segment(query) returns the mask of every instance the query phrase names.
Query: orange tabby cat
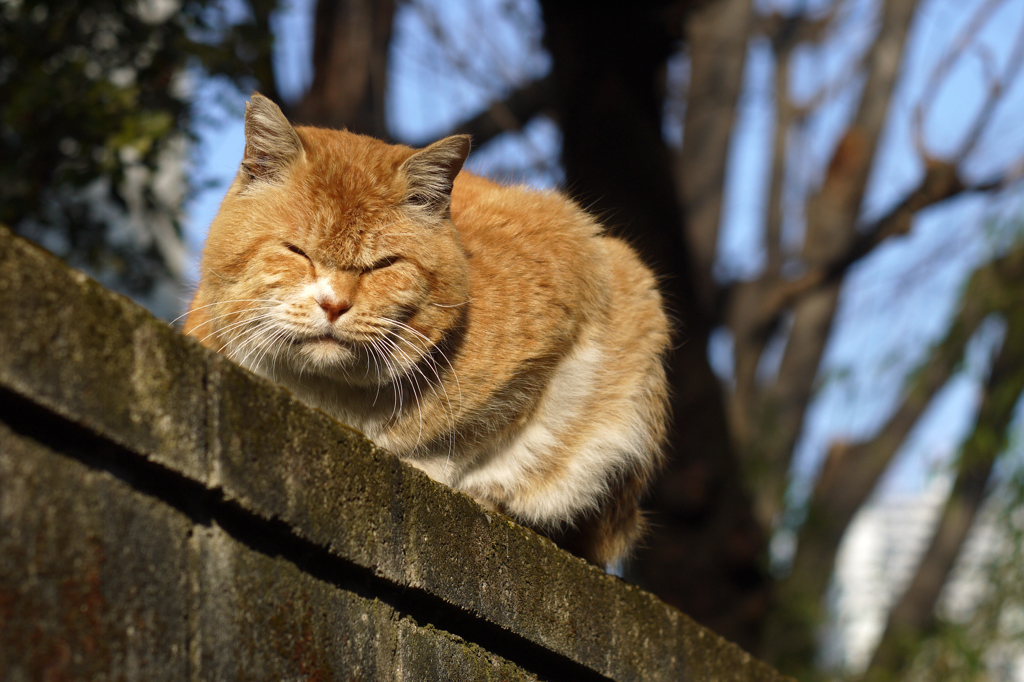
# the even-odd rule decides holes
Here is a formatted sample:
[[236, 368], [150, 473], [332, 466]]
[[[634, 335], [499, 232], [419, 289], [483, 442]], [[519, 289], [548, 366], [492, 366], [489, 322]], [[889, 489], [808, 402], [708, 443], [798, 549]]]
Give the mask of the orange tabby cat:
[[605, 236], [594, 219], [561, 194], [502, 186], [460, 170], [470, 148], [468, 136], [452, 136], [419, 151], [346, 132], [290, 125], [274, 102], [254, 93], [245, 115], [246, 155], [212, 225], [203, 254], [200, 284], [186, 321], [186, 332], [251, 370], [283, 384], [304, 401], [354, 427], [434, 478], [544, 533], [569, 550], [602, 566], [624, 555], [643, 530], [638, 499], [660, 460], [668, 396], [662, 360], [670, 336], [653, 276], [624, 242]]

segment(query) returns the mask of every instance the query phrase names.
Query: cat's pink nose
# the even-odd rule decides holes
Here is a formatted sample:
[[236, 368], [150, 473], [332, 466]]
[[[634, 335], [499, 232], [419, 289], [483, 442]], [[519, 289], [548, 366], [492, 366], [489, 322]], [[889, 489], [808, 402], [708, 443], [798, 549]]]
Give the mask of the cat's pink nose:
[[333, 323], [342, 315], [349, 310], [351, 306], [347, 300], [332, 300], [324, 298], [317, 301], [318, 304], [325, 312], [329, 321]]

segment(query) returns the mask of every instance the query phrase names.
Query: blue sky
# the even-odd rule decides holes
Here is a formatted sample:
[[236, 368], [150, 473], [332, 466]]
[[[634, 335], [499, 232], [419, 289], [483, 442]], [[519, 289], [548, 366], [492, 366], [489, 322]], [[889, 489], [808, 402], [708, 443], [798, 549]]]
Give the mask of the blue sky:
[[[828, 444], [836, 439], [864, 437], [880, 424], [898, 399], [905, 375], [923, 359], [929, 346], [942, 336], [967, 275], [990, 253], [1000, 214], [1023, 215], [1019, 191], [1006, 193], [997, 200], [971, 194], [921, 213], [910, 236], [889, 242], [851, 271], [844, 291], [836, 331], [828, 347], [822, 382], [796, 454], [794, 500], [799, 501]], [[427, 38], [430, 21], [412, 5], [403, 5], [396, 20], [388, 122], [399, 139], [423, 139], [442, 133], [451, 123], [473, 113], [513, 85], [543, 74], [550, 65], [540, 46], [536, 8], [525, 0], [517, 3], [524, 20], [519, 25], [488, 20], [505, 2], [491, 0], [473, 3], [436, 3], [443, 43]], [[771, 54], [764, 41], [753, 41], [748, 54], [745, 90], [732, 146], [717, 270], [725, 278], [754, 277], [762, 264], [761, 232], [772, 124], [771, 92], [764, 86], [771, 66]], [[907, 44], [906, 77], [900, 81], [864, 208], [867, 217], [882, 213], [918, 181], [923, 168], [913, 143], [913, 113], [935, 64], [985, 0], [924, 0]], [[971, 424], [988, 352], [1000, 338], [997, 324], [978, 337], [964, 371], [944, 390], [905, 447], [882, 489], [894, 495], [919, 490], [942, 470]], [[1005, 2], [980, 34], [985, 50], [972, 50], [950, 70], [924, 122], [925, 148], [940, 157], [954, 151], [985, 93], [985, 64], [1003, 65], [1024, 22], [1024, 2]], [[242, 98], [215, 80], [198, 84], [200, 112], [221, 122], [200, 127], [194, 177], [218, 183], [189, 202], [186, 231], [195, 254], [242, 155]], [[520, 134], [510, 134], [471, 154], [471, 167], [478, 172], [526, 180], [542, 186], [559, 181], [557, 126], [540, 118]], [[851, 113], [858, 81], [849, 81], [808, 124], [789, 195], [786, 231], [796, 243], [802, 229], [800, 208], [807, 187], [813, 187]], [[806, 98], [824, 83], [843, 82], [851, 58], [872, 39], [872, 0], [852, 0], [841, 15], [839, 37], [825, 48], [797, 54], [793, 95]], [[280, 42], [275, 64], [282, 96], [294, 101], [311, 80], [313, 0], [292, 0], [273, 22]], [[1018, 120], [1024, 108], [1024, 79], [1018, 79], [967, 167], [972, 177], [985, 177], [1024, 155], [1024, 130]], [[710, 350], [715, 366], [727, 374], [728, 335], [718, 335]], [[673, 74], [686, 75], [681, 60], [673, 61]], [[786, 7], [787, 3], [763, 1], [759, 8]], [[679, 136], [678, 126], [668, 125], [669, 138]], [[211, 104], [219, 98], [228, 106]]]

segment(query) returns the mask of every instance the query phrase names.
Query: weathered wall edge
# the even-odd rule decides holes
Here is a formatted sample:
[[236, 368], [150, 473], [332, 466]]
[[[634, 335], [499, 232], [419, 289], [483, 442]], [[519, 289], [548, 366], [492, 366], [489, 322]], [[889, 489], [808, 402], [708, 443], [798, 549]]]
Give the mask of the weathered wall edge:
[[0, 228], [0, 416], [30, 438], [66, 452], [53, 438], [93, 439], [114, 446], [92, 448], [80, 461], [93, 469], [106, 470], [185, 514], [212, 516], [243, 544], [294, 559], [300, 570], [345, 589], [359, 589], [419, 622], [452, 632], [543, 676], [597, 676], [625, 680], [728, 679], [781, 680], [775, 672], [650, 595], [558, 550], [550, 542], [434, 482], [374, 446], [357, 433], [298, 403], [289, 393], [238, 368], [34, 246]]

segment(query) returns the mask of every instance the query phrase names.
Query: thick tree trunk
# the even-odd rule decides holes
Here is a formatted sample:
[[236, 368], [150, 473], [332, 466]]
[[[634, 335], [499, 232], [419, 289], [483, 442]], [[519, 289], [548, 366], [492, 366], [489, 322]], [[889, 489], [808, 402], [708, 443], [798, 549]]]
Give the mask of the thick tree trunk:
[[569, 192], [598, 213], [613, 232], [627, 239], [659, 273], [671, 310], [680, 323], [675, 348], [669, 360], [674, 411], [668, 469], [661, 475], [649, 501], [653, 531], [633, 563], [631, 577], [693, 617], [747, 648], [752, 647], [768, 602], [768, 580], [762, 568], [764, 534], [753, 518], [750, 503], [742, 488], [731, 445], [720, 385], [709, 367], [706, 350], [711, 324], [698, 299], [693, 262], [683, 231], [683, 215], [673, 176], [674, 161], [661, 135], [665, 64], [682, 25], [664, 6], [628, 11], [592, 5], [584, 12], [553, 0], [541, 3], [546, 27], [545, 43], [552, 54], [555, 106], [563, 134], [563, 159]]
[[314, 28], [313, 81], [310, 89], [293, 109], [287, 112], [296, 123], [346, 129], [387, 139], [385, 108], [388, 56], [395, 6], [393, 0], [324, 0], [317, 3]]

